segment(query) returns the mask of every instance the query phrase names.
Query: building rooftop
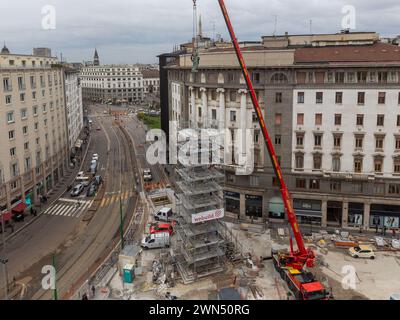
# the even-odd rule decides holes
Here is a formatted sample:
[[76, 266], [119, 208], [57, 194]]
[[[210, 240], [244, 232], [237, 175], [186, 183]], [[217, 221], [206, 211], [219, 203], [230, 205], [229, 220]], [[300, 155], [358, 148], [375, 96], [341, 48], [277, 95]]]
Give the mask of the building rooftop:
[[141, 71], [143, 75], [143, 78], [158, 78], [160, 77], [159, 70], [155, 69], [144, 69]]

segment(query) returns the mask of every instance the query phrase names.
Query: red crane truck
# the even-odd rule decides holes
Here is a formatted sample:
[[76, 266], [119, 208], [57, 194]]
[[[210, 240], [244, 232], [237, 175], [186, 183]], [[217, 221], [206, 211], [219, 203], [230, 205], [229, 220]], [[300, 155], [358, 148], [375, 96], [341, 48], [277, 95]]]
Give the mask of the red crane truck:
[[313, 274], [304, 270], [304, 267], [311, 268], [314, 266], [315, 256], [313, 250], [305, 247], [292, 204], [289, 192], [283, 177], [281, 168], [278, 161], [275, 150], [271, 141], [261, 109], [245, 62], [225, 5], [224, 0], [218, 0], [223, 15], [245, 80], [250, 94], [251, 98], [266, 145], [275, 173], [279, 183], [281, 195], [290, 225], [297, 244], [297, 251], [294, 250], [292, 240], [290, 237], [290, 252], [272, 252], [272, 258], [276, 269], [287, 284], [289, 288], [297, 299], [310, 300], [324, 300], [328, 298], [328, 292], [320, 282], [316, 280]]

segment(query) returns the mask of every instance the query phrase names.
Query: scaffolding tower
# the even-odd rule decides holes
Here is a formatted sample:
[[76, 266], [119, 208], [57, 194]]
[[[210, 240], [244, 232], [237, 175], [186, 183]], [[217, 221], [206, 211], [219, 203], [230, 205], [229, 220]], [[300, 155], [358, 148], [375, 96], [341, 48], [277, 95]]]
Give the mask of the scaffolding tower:
[[177, 230], [178, 238], [176, 253], [176, 265], [184, 283], [190, 283], [207, 276], [224, 271], [225, 261], [225, 241], [220, 231], [219, 219], [223, 218], [224, 212], [220, 182], [224, 179], [224, 175], [214, 166], [212, 154], [218, 154], [221, 148], [218, 144], [212, 143], [208, 139], [217, 133], [211, 129], [207, 138], [203, 139], [200, 129], [185, 129], [180, 131], [180, 139], [178, 139], [178, 147], [180, 154], [188, 156], [187, 161], [180, 161], [175, 171], [178, 178], [177, 184], [180, 190], [177, 196], [179, 200], [179, 226]]

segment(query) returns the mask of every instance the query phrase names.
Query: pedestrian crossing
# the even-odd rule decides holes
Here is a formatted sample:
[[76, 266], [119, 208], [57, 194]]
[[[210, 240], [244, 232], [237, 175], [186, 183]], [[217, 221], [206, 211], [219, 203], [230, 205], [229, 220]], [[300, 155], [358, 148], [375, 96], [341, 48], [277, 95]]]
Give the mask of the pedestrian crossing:
[[132, 192], [126, 191], [127, 192], [106, 193], [102, 200], [100, 204], [100, 207], [107, 207], [115, 203], [120, 201], [120, 199], [124, 202], [130, 198], [133, 194]]
[[47, 209], [43, 214], [48, 215], [64, 217], [79, 218], [82, 214], [84, 212], [89, 209], [93, 201], [78, 200], [68, 199], [59, 199], [56, 203]]

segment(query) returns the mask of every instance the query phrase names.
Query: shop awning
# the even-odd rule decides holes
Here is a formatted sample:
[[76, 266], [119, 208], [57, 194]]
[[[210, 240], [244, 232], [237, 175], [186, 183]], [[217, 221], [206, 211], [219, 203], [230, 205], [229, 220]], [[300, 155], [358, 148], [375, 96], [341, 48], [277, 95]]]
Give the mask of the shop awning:
[[297, 216], [317, 217], [321, 217], [322, 216], [322, 212], [321, 211], [305, 210], [295, 209], [295, 212]]
[[10, 221], [11, 219], [11, 212], [6, 212], [4, 213], [0, 213], [0, 224], [4, 219], [4, 222]]
[[20, 203], [16, 206], [13, 209], [12, 207], [12, 212], [19, 213], [23, 213], [27, 207], [25, 203], [22, 202]]

